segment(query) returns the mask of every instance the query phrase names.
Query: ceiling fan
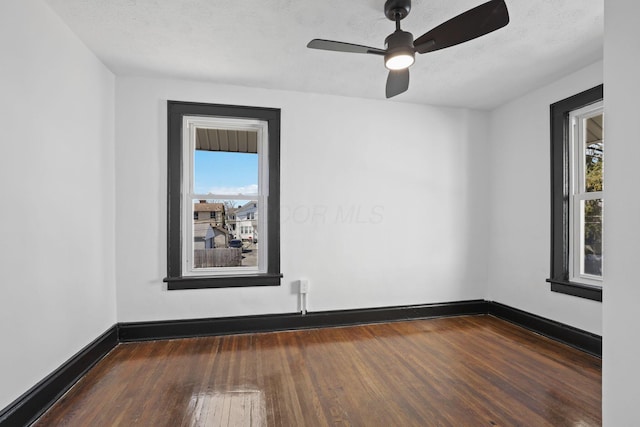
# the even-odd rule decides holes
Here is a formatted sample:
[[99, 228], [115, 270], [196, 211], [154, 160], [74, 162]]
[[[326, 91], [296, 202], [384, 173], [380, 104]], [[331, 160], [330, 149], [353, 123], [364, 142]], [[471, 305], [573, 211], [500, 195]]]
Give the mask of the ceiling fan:
[[409, 85], [409, 68], [414, 62], [416, 52], [422, 54], [446, 48], [472, 40], [506, 26], [509, 22], [509, 14], [504, 0], [491, 0], [465, 12], [443, 23], [414, 40], [412, 34], [401, 30], [399, 22], [408, 15], [411, 9], [411, 0], [386, 0], [384, 10], [386, 17], [396, 23], [396, 30], [385, 39], [386, 49], [382, 49], [342, 42], [319, 39], [314, 39], [307, 44], [308, 48], [342, 52], [370, 54], [384, 56], [385, 65], [389, 72], [386, 85], [386, 97], [390, 98], [406, 91]]

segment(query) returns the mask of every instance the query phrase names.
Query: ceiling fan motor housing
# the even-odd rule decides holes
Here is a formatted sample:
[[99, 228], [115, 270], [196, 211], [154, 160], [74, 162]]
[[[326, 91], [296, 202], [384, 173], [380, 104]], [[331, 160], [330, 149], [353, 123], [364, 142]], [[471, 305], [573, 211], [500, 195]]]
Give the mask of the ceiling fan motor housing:
[[397, 30], [385, 39], [386, 51], [384, 56], [385, 60], [385, 64], [387, 64], [391, 58], [401, 55], [415, 57], [415, 51], [413, 45], [413, 37], [412, 33], [400, 30]]

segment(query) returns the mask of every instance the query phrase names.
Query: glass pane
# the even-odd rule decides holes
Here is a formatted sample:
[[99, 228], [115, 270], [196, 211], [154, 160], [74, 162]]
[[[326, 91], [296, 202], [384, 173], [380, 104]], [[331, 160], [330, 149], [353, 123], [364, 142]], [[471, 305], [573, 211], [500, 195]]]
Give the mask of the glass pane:
[[204, 200], [193, 200], [193, 268], [234, 267], [258, 267], [258, 204], [255, 199], [259, 192], [259, 164], [257, 131], [202, 128], [197, 128], [196, 133], [194, 160], [194, 192]]
[[583, 255], [583, 274], [602, 276], [602, 225], [603, 203], [602, 199], [582, 201], [583, 217]]
[[587, 119], [585, 125], [586, 130], [585, 135], [586, 139], [585, 144], [585, 192], [603, 191], [603, 162], [604, 158], [603, 143], [603, 115], [601, 114]]
[[239, 195], [258, 195], [258, 162], [257, 145], [239, 142], [248, 139], [250, 143], [256, 136], [257, 132], [241, 131], [232, 131], [216, 129], [197, 129], [196, 135], [196, 148], [194, 156], [194, 193], [199, 194]]
[[258, 267], [258, 202], [254, 200], [221, 200], [193, 200], [193, 269], [219, 267]]

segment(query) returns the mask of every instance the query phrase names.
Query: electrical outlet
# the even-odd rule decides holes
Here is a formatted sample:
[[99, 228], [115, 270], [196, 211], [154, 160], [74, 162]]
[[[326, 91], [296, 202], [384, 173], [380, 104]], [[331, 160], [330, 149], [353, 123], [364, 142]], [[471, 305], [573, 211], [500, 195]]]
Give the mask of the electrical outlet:
[[301, 280], [299, 280], [299, 291], [301, 294], [305, 294], [309, 292], [309, 280], [303, 279]]

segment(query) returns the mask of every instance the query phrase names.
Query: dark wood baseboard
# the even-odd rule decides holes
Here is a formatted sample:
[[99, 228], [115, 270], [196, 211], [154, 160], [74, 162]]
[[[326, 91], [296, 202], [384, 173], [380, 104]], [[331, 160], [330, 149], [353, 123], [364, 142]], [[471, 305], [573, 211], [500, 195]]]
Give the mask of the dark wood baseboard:
[[487, 303], [483, 300], [472, 300], [467, 301], [419, 305], [316, 312], [309, 312], [305, 315], [294, 313], [203, 319], [125, 323], [119, 323], [119, 341], [125, 342], [168, 339], [203, 336], [261, 332], [341, 326], [447, 316], [483, 314], [487, 314]]
[[58, 399], [68, 390], [87, 372], [112, 349], [118, 344], [117, 324], [115, 325], [77, 353], [61, 366], [5, 408], [0, 411], [0, 427], [28, 426], [41, 415]]
[[488, 306], [488, 313], [495, 316], [508, 321], [545, 336], [591, 354], [598, 357], [602, 357], [602, 337], [580, 329], [533, 314], [495, 302], [487, 302]]
[[508, 321], [601, 358], [602, 350], [602, 340], [600, 336], [499, 303], [482, 300], [471, 300], [458, 302], [419, 305], [316, 312], [310, 312], [305, 315], [298, 313], [181, 320], [123, 323], [119, 324], [119, 342], [129, 342], [220, 335], [329, 327], [436, 317], [463, 315], [490, 314]]

